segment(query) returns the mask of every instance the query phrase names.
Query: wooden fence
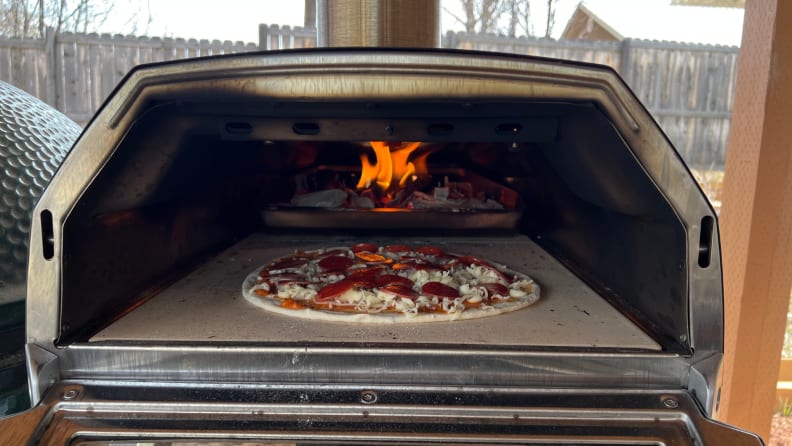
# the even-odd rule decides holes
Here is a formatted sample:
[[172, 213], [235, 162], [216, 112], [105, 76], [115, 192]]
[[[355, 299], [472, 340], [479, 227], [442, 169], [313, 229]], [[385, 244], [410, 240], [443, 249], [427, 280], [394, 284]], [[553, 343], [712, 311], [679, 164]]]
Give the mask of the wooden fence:
[[[617, 70], [657, 120], [688, 163], [701, 169], [722, 169], [729, 131], [738, 48], [627, 40], [620, 42], [559, 41], [529, 38], [512, 39], [499, 36], [448, 32], [443, 39], [442, 47], [533, 55], [605, 64]], [[22, 88], [57, 108], [79, 123], [84, 125], [123, 76], [136, 64], [200, 56], [251, 51], [315, 47], [317, 42], [315, 29], [260, 25], [258, 45], [251, 43], [101, 35], [49, 34], [42, 40], [18, 40], [0, 38], [0, 79]]]
[[0, 79], [24, 90], [53, 106], [81, 125], [85, 125], [123, 77], [137, 64], [257, 50], [258, 46], [252, 43], [211, 41], [206, 40], [136, 37], [117, 35], [78, 34], [66, 33], [56, 35], [50, 32], [45, 39], [0, 39]]
[[728, 139], [739, 48], [666, 42], [625, 40], [621, 42], [587, 41], [558, 41], [528, 38], [511, 39], [498, 36], [461, 33], [448, 33], [443, 40], [443, 46], [449, 48], [504, 52], [573, 60], [608, 65], [617, 71], [655, 118], [689, 165], [702, 169], [723, 170]]

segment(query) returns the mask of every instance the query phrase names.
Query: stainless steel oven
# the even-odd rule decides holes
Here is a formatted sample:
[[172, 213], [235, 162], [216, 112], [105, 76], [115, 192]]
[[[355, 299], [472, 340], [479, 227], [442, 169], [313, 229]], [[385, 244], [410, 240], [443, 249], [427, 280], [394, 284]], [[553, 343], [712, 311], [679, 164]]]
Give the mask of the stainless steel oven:
[[[34, 211], [27, 282], [27, 361], [38, 426], [27, 440], [30, 444], [467, 444], [760, 445], [759, 438], [708, 419], [719, 401], [719, 372], [723, 349], [723, 310], [717, 217], [683, 162], [652, 118], [613, 70], [599, 66], [509, 55], [434, 50], [327, 49], [229, 56], [143, 66], [132, 71], [85, 130], [50, 183]], [[362, 325], [297, 320], [252, 308], [241, 296], [241, 282], [255, 267], [293, 251], [361, 242], [431, 244], [456, 252], [487, 257], [533, 276], [544, 289], [541, 301], [521, 311], [481, 319], [428, 324]], [[294, 197], [357, 189], [375, 142], [390, 152], [412, 142], [424, 156], [413, 187], [429, 195], [447, 183], [461, 184], [489, 207], [405, 207], [380, 199], [377, 206], [318, 206]]]

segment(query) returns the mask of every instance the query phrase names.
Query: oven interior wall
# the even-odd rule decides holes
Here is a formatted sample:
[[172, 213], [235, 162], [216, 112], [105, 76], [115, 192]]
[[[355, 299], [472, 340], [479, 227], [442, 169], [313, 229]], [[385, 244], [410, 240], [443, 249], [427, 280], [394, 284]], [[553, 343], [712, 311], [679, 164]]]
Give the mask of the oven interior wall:
[[[513, 231], [530, 236], [652, 336], [668, 351], [687, 352], [686, 229], [631, 153], [607, 117], [594, 103], [468, 102], [460, 103], [211, 103], [179, 103], [151, 106], [130, 130], [66, 220], [63, 230], [63, 268], [61, 344], [85, 339], [183, 275], [202, 260], [254, 232], [278, 232], [263, 223], [259, 211], [271, 203], [288, 202], [294, 190], [294, 175], [322, 165], [344, 165], [358, 169], [360, 163], [354, 143], [373, 140], [426, 141], [445, 147], [429, 157], [429, 167], [450, 166], [463, 168], [517, 191], [525, 208]], [[418, 234], [422, 230], [406, 227], [388, 232]], [[483, 231], [468, 231], [463, 235], [476, 238]], [[373, 227], [368, 233], [382, 233]]]

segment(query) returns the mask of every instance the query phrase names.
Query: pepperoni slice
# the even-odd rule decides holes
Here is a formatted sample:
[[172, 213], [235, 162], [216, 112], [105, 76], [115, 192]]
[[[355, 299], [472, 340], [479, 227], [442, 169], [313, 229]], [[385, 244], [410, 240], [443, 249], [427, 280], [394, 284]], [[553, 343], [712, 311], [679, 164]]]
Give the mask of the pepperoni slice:
[[413, 300], [417, 297], [417, 293], [410, 287], [399, 284], [390, 284], [380, 288], [382, 291], [396, 295], [405, 298]]
[[378, 249], [378, 246], [374, 244], [370, 243], [359, 243], [359, 244], [352, 246], [351, 249], [354, 253], [365, 252], [367, 252], [376, 253]]
[[385, 270], [385, 266], [379, 265], [371, 265], [369, 266], [365, 266], [361, 268], [351, 269], [348, 270], [348, 278], [360, 276], [362, 276], [374, 278], [378, 276]]
[[446, 298], [455, 298], [459, 297], [458, 290], [452, 287], [439, 282], [428, 282], [423, 285], [422, 289], [422, 293], [429, 296], [437, 297], [441, 299]]
[[460, 262], [467, 266], [474, 265], [478, 265], [490, 267], [492, 266], [486, 261], [470, 255], [465, 255], [458, 258], [459, 262]]
[[366, 261], [368, 263], [389, 263], [389, 259], [382, 255], [366, 251], [355, 252], [355, 256], [362, 260]]
[[328, 272], [341, 272], [346, 270], [354, 263], [352, 259], [342, 256], [330, 256], [322, 259], [318, 262], [319, 267]]
[[441, 266], [431, 263], [417, 263], [413, 265], [413, 269], [414, 268], [419, 271], [423, 270], [430, 271], [435, 271], [440, 270], [443, 268]]
[[411, 247], [407, 245], [400, 245], [396, 244], [398, 245], [389, 245], [384, 247], [385, 252], [396, 253], [401, 253], [413, 251]]
[[349, 290], [354, 287], [354, 282], [346, 280], [342, 280], [337, 282], [327, 285], [319, 290], [315, 298], [317, 302], [322, 302], [329, 301]]
[[497, 296], [502, 296], [504, 297], [509, 295], [509, 290], [505, 285], [498, 283], [487, 283], [479, 285], [487, 290], [490, 297]]
[[414, 282], [407, 278], [393, 274], [387, 274], [377, 277], [376, 282], [377, 287], [384, 287], [388, 285], [392, 285], [396, 284], [405, 286], [411, 288], [414, 286]]
[[492, 265], [487, 264], [485, 265], [480, 265], [492, 271], [502, 280], [509, 282], [512, 280], [512, 276], [501, 271]]
[[353, 287], [358, 288], [363, 288], [372, 289], [376, 287], [376, 279], [371, 277], [357, 277], [359, 278], [345, 279], [352, 282]]
[[351, 273], [345, 280], [352, 282], [354, 287], [373, 288], [377, 286], [377, 277], [384, 267], [377, 267], [375, 268], [368, 268]]
[[417, 248], [415, 251], [422, 254], [432, 256], [437, 256], [442, 255], [446, 252], [443, 249], [435, 246], [424, 246]]
[[504, 273], [488, 262], [473, 256], [461, 256], [458, 260], [462, 263], [468, 266], [474, 265], [483, 267], [493, 272], [501, 279], [508, 282], [512, 279], [511, 275]]
[[400, 270], [412, 268], [414, 267], [414, 263], [408, 263], [398, 262], [400, 263], [395, 263], [392, 265], [392, 269], [395, 270]]

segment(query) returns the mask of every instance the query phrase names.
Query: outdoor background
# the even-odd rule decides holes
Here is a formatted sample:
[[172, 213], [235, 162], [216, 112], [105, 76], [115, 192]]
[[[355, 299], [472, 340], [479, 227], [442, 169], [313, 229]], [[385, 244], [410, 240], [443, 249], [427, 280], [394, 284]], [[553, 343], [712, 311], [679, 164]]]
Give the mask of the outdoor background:
[[[724, 162], [730, 127], [744, 0], [511, 0], [442, 0], [442, 48], [492, 51], [576, 60], [607, 65], [616, 70], [652, 114], [695, 174], [717, 211], [720, 205]], [[21, 88], [59, 110], [84, 127], [119, 82], [137, 64], [213, 55], [316, 46], [314, 0], [223, 0], [0, 0], [0, 80]], [[792, 415], [792, 389], [789, 398], [779, 397], [779, 414]], [[792, 322], [789, 323], [782, 357], [792, 359]]]
[[[535, 55], [605, 64], [615, 69], [655, 117], [718, 208], [731, 113], [742, 19], [741, 0], [492, 0], [442, 0], [442, 47]], [[167, 0], [0, 0], [0, 79], [25, 90], [59, 110], [81, 125], [85, 125], [128, 71], [137, 64], [211, 55], [316, 46], [313, 1], [227, 0], [223, 2]], [[570, 25], [581, 10], [587, 13], [585, 28], [605, 27], [611, 34], [570, 30]]]

